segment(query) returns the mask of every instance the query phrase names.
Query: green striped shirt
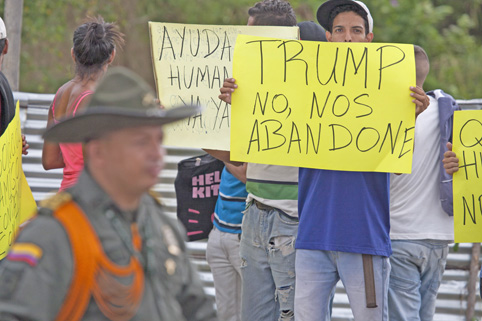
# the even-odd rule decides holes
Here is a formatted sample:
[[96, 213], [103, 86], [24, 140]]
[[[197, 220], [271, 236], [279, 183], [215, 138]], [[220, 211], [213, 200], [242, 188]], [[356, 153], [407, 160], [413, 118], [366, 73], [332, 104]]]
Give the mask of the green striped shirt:
[[248, 163], [247, 170], [247, 178], [246, 189], [249, 193], [247, 201], [256, 200], [268, 206], [276, 208], [293, 217], [298, 217], [298, 168], [294, 167]]

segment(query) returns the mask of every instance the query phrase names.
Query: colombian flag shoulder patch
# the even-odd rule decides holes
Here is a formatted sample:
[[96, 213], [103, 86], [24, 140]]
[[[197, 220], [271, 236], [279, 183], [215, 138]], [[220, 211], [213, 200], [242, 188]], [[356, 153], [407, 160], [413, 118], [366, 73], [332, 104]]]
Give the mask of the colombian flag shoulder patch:
[[7, 260], [12, 261], [24, 262], [28, 264], [33, 267], [37, 265], [43, 254], [42, 249], [38, 245], [31, 243], [15, 243], [10, 250], [7, 256]]

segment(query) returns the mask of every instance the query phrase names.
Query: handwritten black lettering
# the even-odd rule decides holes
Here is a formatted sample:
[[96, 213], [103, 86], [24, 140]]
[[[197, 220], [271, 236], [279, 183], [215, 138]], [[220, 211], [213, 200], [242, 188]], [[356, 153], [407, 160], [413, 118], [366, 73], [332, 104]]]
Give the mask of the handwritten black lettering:
[[226, 67], [223, 67], [223, 76], [219, 67], [220, 66], [212, 66], [204, 65], [206, 66], [189, 67], [183, 66], [182, 73], [179, 66], [170, 65], [170, 73], [167, 77], [172, 87], [177, 87], [177, 89], [190, 89], [193, 85], [197, 88], [203, 88], [205, 87], [211, 89], [216, 88], [220, 88], [225, 78], [229, 77]]
[[199, 53], [199, 51], [201, 43], [201, 39], [200, 30], [198, 29], [196, 30], [197, 34], [197, 42], [196, 51], [197, 52], [193, 53], [193, 41], [192, 34], [193, 30], [189, 30], [189, 38], [190, 52], [193, 57], [197, 57], [197, 56]]
[[184, 44], [186, 32], [186, 28], [185, 26], [182, 30], [182, 34], [178, 31], [180, 30], [176, 30], [176, 32], [181, 40], [181, 46], [180, 50], [179, 57], [182, 58], [184, 49]]
[[249, 142], [247, 153], [249, 156], [251, 148], [251, 144], [254, 142], [257, 142], [257, 150], [259, 153], [260, 149], [260, 145], [259, 130], [258, 121], [259, 120], [255, 119], [252, 130]]
[[307, 130], [307, 137], [306, 150], [306, 154], [308, 154], [309, 150], [309, 142], [311, 142], [311, 144], [316, 155], [317, 154], [318, 154], [320, 142], [321, 134], [321, 123], [318, 123], [318, 137], [316, 145], [315, 143], [311, 127], [310, 128], [309, 124], [306, 124]]
[[[272, 109], [275, 113], [280, 114], [284, 113], [287, 109], [288, 110], [288, 114], [286, 118], [287, 119], [291, 113], [291, 108], [289, 108], [289, 103], [287, 97], [283, 94], [276, 94], [278, 95], [274, 95], [272, 101]], [[281, 105], [282, 110], [277, 110], [276, 105]], [[280, 101], [280, 103], [278, 104], [276, 102], [276, 101]], [[281, 100], [279, 99], [280, 97], [281, 99]]]
[[[301, 155], [301, 141], [298, 129], [295, 123], [293, 122], [292, 121], [292, 126], [289, 144], [287, 153], [290, 153], [292, 143], [297, 143], [299, 152]], [[294, 137], [295, 136], [297, 137]]]
[[386, 132], [382, 142], [380, 146], [379, 152], [381, 152], [382, 149], [386, 140], [387, 136], [390, 135], [391, 153], [393, 155], [395, 150], [396, 144], [398, 140], [398, 136], [400, 132], [400, 130], [402, 126], [403, 121], [400, 121], [397, 132], [394, 140], [393, 138], [392, 125], [391, 123], [388, 123]]
[[[378, 87], [379, 91], [381, 89], [382, 77], [382, 71], [387, 68], [395, 65], [401, 62], [405, 59], [405, 55], [406, 56], [404, 51], [398, 47], [393, 45], [385, 45], [377, 49], [377, 51], [379, 51], [380, 60], [379, 75], [379, 82]], [[383, 60], [383, 51], [389, 48], [394, 48], [398, 50], [398, 51], [402, 53], [402, 57], [398, 61], [394, 62], [385, 63]], [[395, 53], [392, 53], [392, 56], [395, 56]]]
[[222, 80], [224, 81], [224, 78], [221, 80], [220, 72], [219, 71], [219, 67], [217, 66], [215, 66], [214, 69], [212, 80], [210, 83], [210, 87], [208, 88], [214, 88], [216, 79], [217, 81], [216, 88], [220, 88], [222, 84]]
[[[212, 98], [211, 99], [216, 108], [216, 115], [215, 120], [213, 126], [213, 130], [217, 128], [219, 129], [223, 126], [223, 122], [225, 119], [227, 123], [227, 127], [229, 127], [230, 126], [229, 121], [229, 112], [230, 110], [229, 105], [221, 100], [217, 100], [217, 101]], [[219, 121], [219, 126], [216, 127], [220, 113], [221, 106], [224, 106], [223, 111], [220, 122]]]
[[[338, 124], [331, 124], [328, 126], [332, 128], [332, 139], [333, 145], [332, 143], [332, 148], [329, 149], [329, 151], [333, 151], [345, 148], [350, 145], [353, 140], [353, 136], [348, 128], [342, 125]], [[338, 128], [343, 130], [349, 136], [345, 135], [345, 137], [349, 137], [349, 142], [348, 140], [347, 144], [345, 140], [345, 145], [341, 146], [337, 145], [336, 142], [336, 132], [335, 128]], [[338, 138], [342, 135], [338, 134]]]
[[[462, 125], [459, 134], [460, 141], [463, 146], [469, 148], [476, 147], [474, 146], [478, 145], [482, 146], [482, 124], [479, 120], [475, 119], [470, 119]], [[471, 134], [467, 140], [475, 141], [476, 142], [470, 143], [466, 142], [466, 138], [468, 138], [464, 136], [464, 131], [468, 126], [472, 124], [481, 128], [479, 130], [472, 128], [472, 132], [480, 133], [481, 137], [473, 137]], [[469, 128], [469, 132], [470, 134], [470, 130]]]
[[265, 115], [266, 106], [269, 94], [270, 93], [266, 92], [266, 97], [265, 95], [264, 104], [261, 100], [260, 94], [258, 91], [256, 94], [255, 101], [252, 114], [255, 115], [256, 111], [256, 107], [258, 104], [259, 102], [260, 109], [263, 116]]
[[361, 94], [354, 99], [354, 103], [365, 107], [371, 110], [366, 114], [364, 114], [356, 116], [356, 118], [359, 118], [368, 116], [372, 114], [373, 112], [373, 108], [370, 106], [366, 104], [358, 102], [359, 99], [363, 97], [369, 97], [369, 95], [367, 94]]
[[6, 173], [9, 158], [8, 157], [9, 151], [8, 153], [7, 147], [8, 149], [8, 145], [4, 144], [2, 147], [1, 151], [0, 164], [0, 177], [5, 171]]
[[347, 70], [348, 68], [348, 64], [349, 56], [351, 56], [353, 64], [355, 70], [353, 75], [357, 75], [359, 69], [363, 61], [364, 60], [365, 60], [364, 69], [365, 73], [364, 82], [364, 87], [367, 88], [368, 74], [368, 49], [369, 48], [365, 47], [363, 53], [363, 54], [357, 66], [352, 48], [348, 48], [347, 50], [344, 73], [343, 79], [342, 86], [345, 86]]
[[[190, 128], [195, 128], [197, 120], [199, 120], [198, 128], [203, 128], [203, 120], [202, 115], [200, 112], [199, 114], [189, 117], [188, 120], [187, 125], [190, 126], [191, 126], [191, 120], [193, 120], [192, 127]], [[196, 96], [196, 99], [194, 99], [194, 95], [191, 95], [191, 100], [190, 105], [202, 105], [199, 96]], [[182, 103], [183, 105], [187, 105], [184, 101], [181, 96], [178, 96], [178, 98]]]
[[[190, 89], [193, 83], [194, 73], [194, 67], [191, 67], [191, 72], [189, 76], [186, 72], [186, 66], [183, 66], [183, 77], [184, 81], [183, 81], [185, 89]], [[178, 69], [178, 77], [179, 75], [179, 67], [177, 67]], [[187, 79], [189, 79], [189, 84], [187, 84]], [[180, 80], [179, 82], [179, 87], [180, 85]], [[179, 89], [181, 89], [180, 86]]]
[[[279, 114], [286, 113], [286, 120], [291, 114], [291, 110], [287, 96], [283, 94], [274, 94], [271, 100], [271, 109], [274, 113]], [[263, 117], [266, 112], [266, 108], [268, 99], [271, 93], [267, 92], [264, 98], [264, 102], [262, 101], [261, 94], [257, 91], [254, 103], [252, 115], [256, 114], [257, 107], [259, 104], [259, 109]]]
[[[358, 134], [356, 140], [356, 145], [357, 149], [361, 152], [366, 152], [374, 148], [378, 143], [380, 139], [380, 135], [377, 129], [376, 129], [372, 127], [363, 127]], [[360, 142], [362, 135], [362, 133], [369, 133], [364, 135], [364, 137], [367, 137], [367, 135], [370, 135], [369, 132], [375, 133], [376, 135], [376, 139], [370, 139], [370, 137], [364, 140], [368, 141], [371, 140], [371, 145], [368, 145], [368, 147], [364, 148], [361, 147], [361, 142]]]
[[[261, 121], [261, 125], [265, 124], [266, 138], [266, 148], [263, 149], [263, 151], [274, 149], [276, 149], [283, 145], [286, 141], [286, 137], [278, 132], [282, 129], [282, 123], [279, 121], [274, 119], [270, 119], [262, 122]], [[277, 136], [281, 136], [283, 138], [283, 142], [273, 146], [273, 145], [270, 144], [270, 139], [271, 135]], [[268, 126], [273, 123], [276, 127], [277, 124], [277, 128], [274, 130], [268, 130]]]
[[324, 84], [320, 79], [320, 64], [325, 66], [326, 62], [324, 61], [320, 61], [319, 57], [320, 49], [320, 45], [318, 45], [317, 50], [316, 62], [317, 78], [319, 84], [323, 85], [323, 86], [328, 84], [333, 78], [335, 84], [336, 82], [337, 84], [336, 75], [336, 64], [337, 66], [339, 48], [336, 48], [336, 51], [332, 71], [327, 81]]
[[[173, 73], [172, 65], [170, 65], [170, 75], [168, 78], [171, 82], [171, 86], [174, 86], [174, 81], [177, 80], [176, 83], [178, 84], [178, 88], [181, 89], [181, 85], [179, 68], [180, 67], [176, 66], [176, 69]], [[192, 83], [192, 79], [191, 77], [191, 81]]]
[[326, 97], [325, 102], [321, 111], [321, 114], [320, 112], [318, 103], [317, 96], [315, 92], [313, 92], [312, 104], [311, 108], [310, 119], [314, 118], [313, 117], [314, 106], [316, 105], [317, 114], [319, 118], [322, 118], [323, 114], [329, 98], [331, 94], [331, 91], [328, 91], [328, 93]]
[[[164, 26], [163, 29], [163, 34], [162, 41], [161, 50], [159, 58], [159, 61], [161, 61], [163, 56], [164, 50], [165, 49], [171, 49], [172, 54], [174, 61], [176, 58], [175, 51], [169, 35], [168, 29]], [[167, 38], [167, 43], [166, 41]]]
[[[220, 40], [218, 35], [212, 30], [208, 29], [204, 29], [203, 32], [204, 32], [206, 36], [207, 50], [207, 54], [203, 57], [206, 58], [210, 56], [216, 51], [220, 44]], [[214, 47], [214, 49], [211, 49], [211, 41], [212, 41], [216, 44], [212, 47]]]
[[199, 67], [197, 68], [196, 87], [200, 88], [200, 83], [206, 81], [208, 85], [207, 87], [209, 88], [210, 80], [209, 82], [210, 77], [209, 68], [208, 66], [205, 66], [204, 71]]
[[221, 53], [221, 58], [219, 59], [223, 60], [225, 52], [226, 51], [227, 51], [228, 61], [231, 61], [231, 53], [232, 47], [230, 43], [229, 37], [227, 32], [225, 30], [224, 34], [224, 38], [223, 45]]
[[406, 150], [408, 151], [403, 152], [404, 150], [405, 144], [413, 140], [413, 138], [407, 139], [407, 135], [409, 131], [414, 130], [415, 127], [409, 127], [411, 128], [406, 128], [405, 131], [404, 139], [403, 141], [401, 150], [398, 158], [401, 158], [411, 151], [411, 149]]
[[[475, 198], [474, 194], [471, 194], [471, 198], [472, 200], [471, 204], [472, 206], [470, 207], [465, 196], [462, 196], [463, 208], [463, 214], [464, 212], [463, 219], [463, 225], [466, 225], [467, 213], [470, 218], [473, 224], [476, 224], [476, 215]], [[479, 198], [479, 204], [480, 202], [480, 196]]]
[[459, 167], [459, 168], [464, 169], [466, 180], [469, 180], [469, 174], [467, 169], [473, 166], [476, 178], [479, 178], [478, 169], [480, 166], [482, 170], [482, 152], [479, 152], [480, 158], [480, 164], [478, 163], [477, 158], [477, 154], [474, 150], [473, 152], [473, 162], [471, 163], [468, 162], [472, 160], [468, 160], [468, 155], [466, 158], [466, 152], [464, 149], [462, 152], [462, 163]]
[[19, 184], [21, 173], [21, 157], [18, 146], [21, 146], [21, 141], [20, 130], [3, 133], [4, 142], [0, 148], [0, 217], [2, 227], [0, 231], [0, 243], [11, 245], [15, 230], [17, 229], [17, 221], [19, 216], [20, 206], [20, 193]]
[[[304, 72], [305, 84], [308, 85], [308, 64], [304, 59], [296, 58], [297, 57], [303, 52], [303, 45], [298, 41], [292, 40], [288, 40], [290, 41], [283, 41], [278, 47], [278, 48], [283, 47], [284, 53], [284, 82], [288, 81], [287, 80], [287, 63], [297, 61], [302, 62], [302, 66], [304, 67]], [[287, 44], [298, 44], [300, 48], [298, 52], [290, 57], [291, 58], [287, 58]], [[296, 65], [296, 67], [294, 67], [294, 70], [299, 71], [300, 69], [299, 65]]]
[[[345, 115], [348, 111], [350, 107], [350, 103], [348, 97], [342, 94], [340, 95], [338, 95], [335, 99], [332, 107], [332, 111], [333, 115], [337, 117], [341, 117]], [[335, 108], [337, 104], [337, 102], [340, 98], [344, 98], [342, 99], [345, 100], [346, 104], [345, 110], [338, 114], [335, 112]]]
[[221, 129], [224, 121], [226, 121], [227, 127], [231, 126], [230, 125], [229, 120], [230, 120], [230, 116], [229, 111], [230, 113], [230, 108], [228, 104], [224, 102], [224, 103], [220, 100], [219, 99], [220, 104], [219, 107], [215, 104], [217, 108], [217, 112], [214, 124], [213, 129], [215, 129], [219, 114], [219, 108], [221, 107], [221, 103], [224, 107], [223, 110], [223, 114], [222, 114], [220, 123], [219, 124], [218, 128]]
[[252, 41], [245, 43], [248, 44], [254, 44], [259, 43], [259, 47], [260, 67], [260, 84], [263, 84], [264, 80], [264, 65], [263, 48], [263, 44], [266, 42], [279, 42], [283, 40], [254, 40], [256, 41]]

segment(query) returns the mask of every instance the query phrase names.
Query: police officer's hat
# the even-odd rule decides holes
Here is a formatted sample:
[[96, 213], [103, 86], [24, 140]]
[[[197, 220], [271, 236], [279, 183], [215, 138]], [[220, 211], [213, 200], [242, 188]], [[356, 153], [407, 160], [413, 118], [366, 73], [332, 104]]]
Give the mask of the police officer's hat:
[[121, 67], [114, 67], [109, 70], [100, 82], [87, 107], [77, 113], [75, 117], [67, 117], [48, 129], [43, 135], [45, 140], [62, 143], [86, 142], [109, 132], [125, 128], [149, 125], [162, 125], [186, 118], [200, 112], [200, 107], [187, 106], [165, 109], [161, 108], [151, 87], [140, 77], [128, 69]]

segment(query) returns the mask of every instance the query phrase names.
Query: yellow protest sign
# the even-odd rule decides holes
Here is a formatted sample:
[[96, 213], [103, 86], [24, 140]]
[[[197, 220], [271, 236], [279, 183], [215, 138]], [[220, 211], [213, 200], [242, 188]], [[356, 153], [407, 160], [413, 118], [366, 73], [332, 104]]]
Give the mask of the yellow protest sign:
[[25, 176], [23, 169], [21, 174], [20, 189], [20, 217], [19, 224], [23, 223], [29, 219], [36, 213], [37, 209], [37, 205], [34, 198]]
[[329, 43], [265, 38], [239, 35], [237, 40], [234, 56], [233, 75], [238, 86], [232, 97], [231, 160], [268, 164], [339, 170], [410, 173], [413, 148], [415, 105], [411, 100], [409, 87], [416, 85], [415, 74], [414, 49], [412, 45], [375, 43]]
[[230, 120], [230, 105], [221, 101], [218, 97], [225, 78], [232, 77], [233, 51], [237, 35], [241, 33], [245, 34], [270, 36], [288, 39], [298, 39], [299, 27], [243, 26], [206, 25], [199, 25], [149, 22], [152, 57], [158, 95], [163, 105], [167, 108], [180, 105], [196, 104], [204, 106], [203, 112], [190, 118], [165, 127], [166, 135], [165, 145], [204, 148], [223, 150], [229, 150]]
[[453, 150], [456, 154], [459, 161], [459, 170], [453, 176], [453, 195], [454, 217], [454, 232], [455, 242], [460, 243], [477, 243], [482, 242], [482, 110], [465, 110], [463, 111], [456, 111], [454, 115], [453, 138]]
[[19, 103], [17, 102], [15, 117], [12, 120], [3, 134], [0, 138], [0, 242], [0, 259], [4, 257], [13, 241], [16, 232], [19, 225], [25, 220], [32, 216], [36, 209], [36, 205], [26, 181], [22, 168], [22, 143], [20, 126], [19, 107]]

